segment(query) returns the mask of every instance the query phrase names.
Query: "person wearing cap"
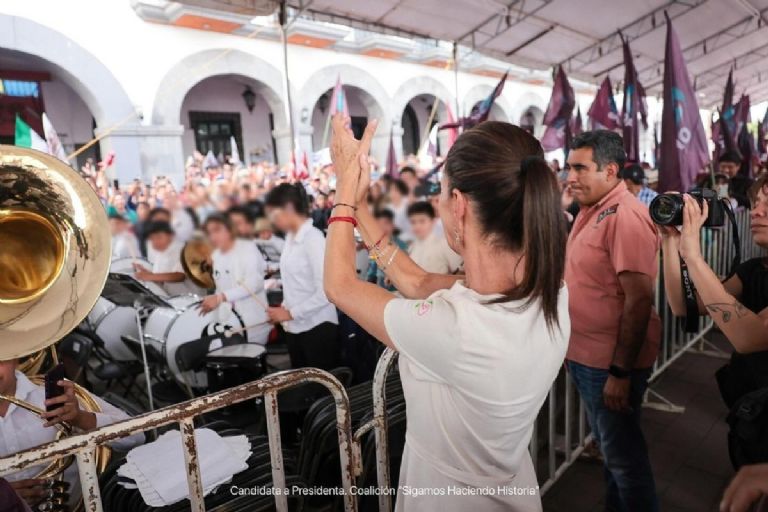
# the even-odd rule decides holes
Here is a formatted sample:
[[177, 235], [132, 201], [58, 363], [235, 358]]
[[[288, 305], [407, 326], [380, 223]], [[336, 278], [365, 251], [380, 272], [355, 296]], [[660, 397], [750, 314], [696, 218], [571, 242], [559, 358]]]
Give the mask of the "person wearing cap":
[[738, 205], [748, 209], [750, 208], [749, 191], [754, 181], [750, 178], [739, 173], [742, 163], [742, 159], [740, 155], [734, 151], [726, 151], [720, 157], [718, 161], [718, 166], [719, 172], [729, 177], [729, 185], [728, 196], [736, 200]]
[[150, 254], [152, 269], [147, 269], [139, 263], [134, 263], [135, 272], [134, 277], [141, 281], [147, 281], [156, 283], [163, 287], [169, 296], [174, 296], [190, 294], [200, 294], [200, 289], [190, 281], [184, 273], [181, 261], [181, 255], [183, 248], [183, 243], [175, 239], [174, 231], [169, 222], [157, 221], [150, 224], [146, 231], [148, 243], [151, 249]]
[[118, 212], [115, 211], [108, 214], [111, 236], [112, 260], [127, 258], [136, 258], [141, 255], [140, 250], [139, 243], [135, 235], [131, 232], [128, 220]]
[[641, 166], [637, 164], [631, 164], [620, 171], [620, 176], [624, 181], [628, 190], [640, 200], [644, 205], [649, 206], [651, 201], [659, 194], [646, 186], [646, 179], [645, 172]]

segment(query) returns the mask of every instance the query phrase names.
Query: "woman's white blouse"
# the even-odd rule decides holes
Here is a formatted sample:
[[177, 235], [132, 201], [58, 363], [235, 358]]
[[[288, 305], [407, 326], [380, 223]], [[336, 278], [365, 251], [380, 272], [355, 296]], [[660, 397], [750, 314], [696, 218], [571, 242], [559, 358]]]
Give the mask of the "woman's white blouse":
[[522, 302], [488, 303], [496, 297], [479, 295], [458, 282], [450, 289], [440, 291], [425, 300], [392, 299], [385, 309], [386, 329], [400, 355], [400, 370], [406, 401], [408, 427], [399, 483], [412, 488], [446, 488], [450, 486], [491, 488], [512, 487], [533, 489], [532, 495], [499, 495], [482, 497], [398, 495], [397, 510], [439, 510], [443, 512], [473, 510], [541, 510], [538, 487], [528, 451], [534, 421], [563, 363], [570, 333], [567, 289], [563, 287], [558, 299], [559, 326], [548, 329], [539, 302], [522, 309]]
[[285, 330], [290, 333], [300, 333], [305, 332], [325, 322], [338, 324], [338, 318], [335, 306], [329, 302], [324, 292], [323, 281], [323, 274], [325, 251], [325, 238], [322, 232], [313, 226], [312, 220], [308, 219], [295, 234], [288, 234], [280, 260], [280, 271], [284, 300], [283, 305], [290, 313], [293, 319], [284, 323]]

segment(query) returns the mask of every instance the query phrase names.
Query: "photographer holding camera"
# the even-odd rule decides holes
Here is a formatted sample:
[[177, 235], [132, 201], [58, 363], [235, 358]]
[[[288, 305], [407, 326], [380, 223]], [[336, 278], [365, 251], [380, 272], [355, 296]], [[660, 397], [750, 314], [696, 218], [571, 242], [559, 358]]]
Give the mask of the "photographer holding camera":
[[[747, 431], [765, 431], [768, 426], [768, 414], [746, 417], [742, 413], [753, 406], [768, 405], [768, 265], [768, 258], [755, 258], [737, 265], [733, 276], [722, 283], [701, 254], [700, 233], [702, 226], [718, 225], [718, 218], [713, 222], [712, 209], [722, 208], [722, 203], [707, 199], [706, 189], [694, 195], [663, 194], [659, 199], [677, 203], [679, 212], [674, 219], [668, 215], [668, 222], [659, 222], [659, 211], [666, 208], [651, 208], [651, 217], [661, 226], [665, 289], [672, 313], [677, 316], [708, 314], [735, 348], [731, 361], [717, 372], [717, 379], [724, 401], [731, 410], [728, 421], [731, 426], [729, 437], [729, 448], [733, 464], [737, 468], [744, 464], [768, 461], [768, 439], [763, 435], [743, 435]], [[768, 176], [761, 176], [750, 190], [751, 214], [751, 230], [754, 242], [761, 247], [768, 248]], [[681, 262], [686, 267], [690, 281], [697, 288], [688, 306], [683, 288]]]
[[[681, 270], [677, 254], [685, 262], [697, 291], [696, 296], [699, 314], [709, 314], [738, 352], [745, 353], [768, 350], [768, 330], [764, 323], [768, 318], [768, 260], [764, 258], [755, 258], [742, 263], [737, 267], [733, 276], [724, 282], [720, 281], [703, 259], [700, 244], [700, 231], [710, 215], [709, 201], [700, 201], [687, 194], [680, 197], [685, 205], [682, 211], [682, 228], [678, 229], [674, 224], [659, 225], [662, 236], [662, 253], [664, 257], [664, 276], [666, 295], [674, 316], [686, 316], [686, 307], [684, 295], [681, 285]], [[751, 230], [754, 242], [764, 248], [768, 248], [768, 176], [761, 176], [750, 191], [751, 209]]]

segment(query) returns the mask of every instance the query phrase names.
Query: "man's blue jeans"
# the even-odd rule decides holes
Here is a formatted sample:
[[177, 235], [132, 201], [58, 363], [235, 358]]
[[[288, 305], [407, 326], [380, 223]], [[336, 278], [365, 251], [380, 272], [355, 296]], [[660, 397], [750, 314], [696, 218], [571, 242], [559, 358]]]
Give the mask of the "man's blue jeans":
[[651, 373], [651, 369], [633, 370], [631, 377], [630, 404], [632, 411], [624, 413], [612, 411], [605, 406], [602, 392], [609, 374], [607, 370], [594, 368], [568, 361], [567, 367], [585, 405], [587, 417], [595, 440], [599, 446], [605, 462], [605, 476], [607, 485], [606, 502], [606, 512], [655, 512], [659, 510], [654, 481], [646, 444], [640, 425], [640, 415], [642, 400]]

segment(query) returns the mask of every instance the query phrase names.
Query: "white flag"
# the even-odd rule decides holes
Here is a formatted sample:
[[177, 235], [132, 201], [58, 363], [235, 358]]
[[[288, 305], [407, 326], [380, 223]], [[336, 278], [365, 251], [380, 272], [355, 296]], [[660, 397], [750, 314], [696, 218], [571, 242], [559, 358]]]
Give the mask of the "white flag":
[[69, 163], [60, 140], [50, 120], [44, 112], [42, 117], [44, 133], [47, 146], [47, 152], [52, 155], [55, 156], [64, 162]]
[[230, 139], [231, 150], [230, 163], [234, 165], [239, 165], [241, 162], [239, 156], [239, 152], [236, 140], [234, 136], [231, 136]]

